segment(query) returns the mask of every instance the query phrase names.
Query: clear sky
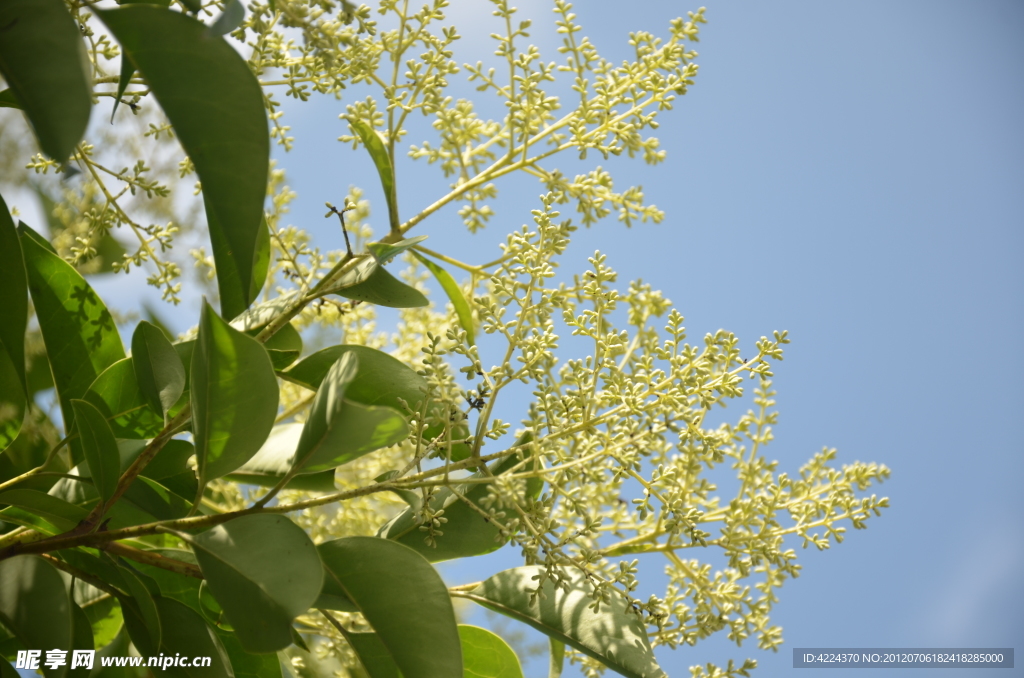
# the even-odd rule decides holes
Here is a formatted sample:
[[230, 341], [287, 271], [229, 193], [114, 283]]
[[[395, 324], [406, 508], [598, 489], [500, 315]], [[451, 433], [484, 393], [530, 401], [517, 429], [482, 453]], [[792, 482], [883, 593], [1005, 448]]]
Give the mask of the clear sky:
[[[792, 647], [1012, 647], [1024, 637], [1024, 495], [1021, 432], [1024, 314], [1024, 4], [1017, 1], [929, 2], [710, 2], [701, 35], [698, 82], [664, 118], [658, 134], [669, 160], [654, 169], [632, 160], [609, 163], [621, 185], [639, 183], [666, 215], [664, 223], [627, 229], [608, 221], [577, 237], [566, 268], [576, 271], [596, 248], [607, 252], [622, 281], [640, 277], [663, 290], [686, 317], [691, 338], [723, 327], [736, 333], [751, 350], [757, 337], [787, 328], [793, 341], [775, 374], [780, 421], [769, 454], [791, 473], [823, 446], [839, 447], [839, 459], [887, 463], [894, 476], [877, 491], [891, 498], [891, 509], [828, 553], [804, 552], [804, 575], [784, 587], [773, 620], [784, 627], [785, 649], [775, 654], [717, 639], [658, 655], [671, 677], [687, 675], [692, 664], [755, 656], [761, 676], [790, 675]], [[338, 146], [325, 149], [321, 141], [345, 133], [333, 98], [288, 109], [298, 146], [283, 162], [290, 170], [290, 183], [299, 193], [292, 220], [307, 227], [322, 223], [322, 203], [355, 182], [377, 195], [368, 161]], [[641, 29], [663, 34], [669, 20], [697, 7], [669, 1], [615, 2], [601, 0], [576, 3], [585, 34], [614, 61], [627, 57], [627, 33]], [[470, 238], [450, 209], [416, 229], [468, 261], [486, 261], [509, 230], [527, 221], [541, 186], [525, 181], [505, 184], [493, 226]], [[492, 18], [483, 3], [454, 1], [451, 16], [467, 40], [455, 51], [460, 63], [486, 57]], [[429, 204], [445, 185], [439, 174], [408, 162], [399, 167], [403, 210], [410, 212]], [[518, 6], [536, 25], [532, 38], [549, 60], [557, 58], [548, 2], [528, 0]], [[446, 567], [451, 583], [471, 581], [517, 561], [508, 548], [481, 561]], [[644, 569], [656, 593], [661, 565], [653, 563]], [[533, 661], [527, 675], [541, 675], [543, 661]], [[383, 228], [382, 206], [373, 219]]]
[[[667, 216], [663, 223], [626, 229], [610, 220], [578, 236], [567, 257], [566, 272], [579, 269], [596, 248], [607, 253], [622, 282], [640, 277], [663, 291], [686, 317], [690, 338], [722, 328], [736, 332], [751, 353], [758, 337], [786, 328], [793, 339], [775, 379], [780, 420], [769, 454], [791, 473], [823, 446], [838, 447], [840, 461], [878, 461], [892, 468], [892, 479], [875, 491], [891, 498], [891, 509], [828, 553], [803, 552], [804, 575], [784, 587], [772, 621], [784, 627], [785, 648], [776, 655], [716, 638], [677, 651], [659, 650], [661, 664], [672, 677], [688, 675], [689, 665], [755, 657], [759, 676], [790, 675], [792, 647], [1012, 647], [1024, 637], [1024, 500], [1021, 432], [1024, 314], [1024, 3], [1014, 0], [904, 2], [710, 2], [699, 46], [700, 73], [694, 86], [662, 119], [658, 135], [669, 159], [655, 169], [627, 159], [610, 162], [620, 185], [639, 184]], [[387, 217], [369, 160], [332, 140], [348, 131], [337, 118], [345, 104], [328, 97], [285, 108], [297, 142], [292, 154], [277, 154], [298, 194], [290, 220], [325, 238], [337, 238], [337, 223], [323, 221], [324, 200], [340, 201], [348, 184], [360, 184], [374, 201], [374, 222], [381, 233]], [[493, 224], [472, 238], [447, 209], [415, 231], [432, 237], [428, 245], [468, 261], [489, 261], [507, 232], [528, 220], [541, 186], [522, 180], [503, 184]], [[669, 20], [697, 7], [676, 0], [584, 0], [575, 7], [586, 34], [614, 62], [627, 57], [627, 32], [642, 29], [665, 35]], [[455, 53], [461, 63], [487, 57], [493, 20], [483, 0], [453, 0], [451, 16], [465, 38]], [[399, 166], [400, 200], [406, 214], [431, 203], [447, 185], [435, 169], [405, 161]], [[518, 7], [536, 25], [532, 39], [550, 60], [558, 58], [549, 1], [525, 0]], [[483, 560], [444, 567], [451, 583], [472, 581], [518, 562], [508, 548]], [[651, 589], [640, 594], [658, 593], [660, 565], [644, 563]], [[526, 675], [542, 675], [542, 661], [533, 661]]]

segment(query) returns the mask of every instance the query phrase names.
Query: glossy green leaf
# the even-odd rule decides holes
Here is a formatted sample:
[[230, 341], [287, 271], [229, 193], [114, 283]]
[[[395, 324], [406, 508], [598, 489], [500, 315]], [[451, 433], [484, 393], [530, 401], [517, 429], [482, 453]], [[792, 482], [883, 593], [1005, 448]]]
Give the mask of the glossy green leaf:
[[58, 162], [65, 162], [81, 139], [88, 124], [91, 107], [91, 85], [85, 48], [79, 29], [61, 0], [7, 0], [0, 4], [0, 26], [4, 27], [4, 34], [0, 44], [0, 71], [31, 123], [43, 152]]
[[7, 205], [0, 195], [0, 289], [3, 293], [0, 297], [0, 452], [7, 448], [18, 435], [25, 414], [27, 387], [24, 347], [28, 316], [28, 287], [27, 276], [19, 237]]
[[390, 230], [395, 233], [399, 230], [400, 224], [397, 201], [397, 193], [393, 166], [383, 139], [379, 133], [363, 121], [350, 117], [345, 117], [352, 129], [360, 139], [370, 155], [378, 172], [385, 198], [388, 207]]
[[369, 243], [367, 248], [378, 262], [379, 264], [384, 265], [388, 263], [400, 254], [426, 240], [428, 235], [420, 235], [412, 238], [404, 239], [394, 244], [381, 242]]
[[304, 530], [282, 515], [257, 514], [241, 517], [188, 539], [212, 594], [220, 604], [243, 646], [250, 652], [270, 652], [282, 649], [291, 644], [291, 623], [295, 617], [307, 611], [317, 598], [322, 586], [323, 569], [315, 547]]
[[[101, 300], [80, 274], [58, 256], [38, 243], [38, 236], [22, 222], [19, 228], [31, 295], [45, 344], [67, 432], [73, 428], [74, 416], [70, 400], [82, 398], [97, 376], [116, 361], [124, 359], [125, 355], [114, 320]], [[81, 448], [72, 442], [72, 453]]]
[[[296, 422], [275, 426], [267, 440], [255, 456], [254, 456], [235, 472], [227, 476], [228, 480], [267, 487], [274, 487], [291, 469], [298, 444], [304, 425]], [[296, 475], [286, 486], [287, 488], [321, 492], [331, 492], [335, 490], [334, 472], [332, 468], [321, 472]]]
[[160, 329], [146, 321], [139, 321], [132, 338], [132, 359], [138, 385], [141, 393], [151, 409], [162, 414], [166, 420], [167, 414], [182, 395], [185, 385], [185, 368], [170, 341]]
[[116, 529], [163, 520], [173, 520], [184, 517], [190, 512], [191, 504], [188, 500], [176, 494], [160, 483], [144, 476], [140, 476], [128, 487], [123, 496], [110, 510], [110, 529]]
[[390, 653], [377, 633], [369, 633], [352, 633], [346, 634], [345, 638], [359, 659], [370, 678], [401, 678], [401, 674]]
[[407, 308], [427, 306], [429, 302], [421, 292], [397, 279], [382, 267], [377, 267], [366, 280], [350, 286], [333, 288], [332, 293], [351, 299], [393, 308]]
[[512, 648], [499, 636], [486, 629], [469, 625], [459, 625], [458, 630], [462, 645], [465, 678], [524, 678], [519, 660]]
[[598, 612], [594, 612], [589, 594], [593, 589], [584, 576], [576, 570], [567, 572], [569, 589], [556, 588], [549, 578], [542, 584], [542, 595], [531, 604], [531, 596], [538, 586], [537, 577], [545, 570], [538, 566], [525, 566], [497, 573], [463, 596], [492, 610], [523, 622], [550, 636], [600, 661], [617, 672], [629, 678], [662, 678], [666, 676], [656, 662], [643, 620], [627, 608], [626, 602], [619, 595], [612, 595], [610, 601], [602, 603]]
[[83, 400], [72, 400], [71, 403], [75, 413], [75, 420], [85, 457], [90, 469], [94, 485], [104, 500], [110, 499], [114, 494], [120, 475], [120, 457], [116, 440], [102, 413], [95, 407]]
[[296, 301], [297, 292], [293, 290], [272, 299], [255, 304], [240, 314], [231, 321], [231, 326], [238, 330], [246, 332], [262, 328], [276, 317], [286, 312]]
[[269, 269], [271, 256], [271, 238], [270, 229], [264, 212], [257, 235], [256, 245], [254, 250], [253, 271], [250, 293], [250, 298], [254, 300], [258, 298], [265, 284]]
[[[0, 561], [0, 622], [29, 649], [71, 649], [73, 636], [72, 603], [65, 578], [51, 564], [39, 557], [22, 555]], [[48, 677], [62, 676], [64, 669], [50, 669], [43, 667], [43, 674]]]
[[[441, 488], [431, 497], [430, 504], [433, 511], [443, 510], [447, 522], [441, 526], [441, 534], [434, 537], [436, 545], [432, 546], [425, 541], [426, 534], [419, 529], [419, 512], [411, 507], [399, 514], [380, 529], [377, 536], [399, 542], [415, 550], [432, 562], [486, 554], [497, 550], [506, 543], [507, 538], [502, 536], [499, 528], [484, 518], [447, 488]], [[489, 493], [487, 485], [482, 483], [466, 483], [458, 489], [460, 493], [478, 506]], [[491, 466], [489, 475], [500, 475], [520, 463], [521, 459], [516, 453], [509, 456]], [[524, 494], [535, 497], [540, 488], [531, 488], [524, 483]], [[530, 438], [524, 435], [517, 442], [517, 446], [528, 444]], [[479, 472], [470, 477], [475, 480], [486, 476]], [[531, 467], [529, 463], [519, 466], [520, 471]]]
[[295, 451], [293, 468], [311, 471], [339, 466], [370, 452], [399, 442], [408, 436], [408, 428], [404, 418], [391, 408], [366, 406], [344, 399], [346, 388], [359, 370], [357, 354], [347, 352], [335, 362], [323, 380], [314, 399]]
[[143, 439], [155, 437], [163, 428], [163, 418], [146, 403], [139, 386], [133, 359], [127, 358], [118, 361], [106, 368], [91, 384], [82, 399], [87, 401], [101, 412], [117, 438]]
[[323, 294], [336, 293], [343, 289], [361, 284], [365, 282], [375, 273], [379, 266], [377, 259], [371, 256], [358, 260], [356, 264], [337, 279], [322, 291]]
[[10, 522], [25, 524], [16, 518], [22, 514], [10, 509], [17, 508], [23, 509], [43, 519], [61, 531], [66, 531], [73, 528], [88, 515], [88, 511], [81, 507], [54, 496], [32, 489], [11, 489], [0, 493], [0, 504], [7, 504], [11, 506], [0, 512], [0, 519]]
[[192, 357], [191, 374], [192, 423], [201, 484], [222, 476], [239, 468], [260, 449], [273, 427], [278, 405], [278, 385], [269, 357], [261, 344], [231, 327], [204, 301], [197, 342]]
[[460, 324], [465, 331], [470, 345], [475, 345], [475, 331], [474, 322], [470, 306], [457, 283], [446, 270], [434, 262], [414, 250], [413, 255], [433, 274], [452, 303]]
[[12, 90], [8, 88], [0, 92], [0, 107], [5, 108], [12, 108], [20, 110], [24, 109]]
[[257, 244], [262, 226], [269, 165], [269, 134], [261, 87], [243, 58], [223, 39], [209, 37], [206, 26], [193, 18], [155, 6], [143, 4], [96, 12], [115, 36], [123, 50], [143, 76], [172, 125], [179, 141], [194, 165], [201, 181], [224, 316], [232, 318], [251, 304]]
[[329, 577], [357, 606], [389, 652], [405, 678], [461, 678], [463, 674], [461, 647], [453, 608], [446, 586], [432, 566], [417, 553], [399, 544], [372, 537], [348, 537], [321, 544], [318, 549]]
[[244, 8], [238, 0], [228, 0], [225, 5], [223, 11], [207, 30], [207, 34], [213, 36], [220, 36], [225, 35], [236, 29], [240, 25], [244, 18], [245, 12]]
[[[284, 373], [285, 378], [314, 390], [319, 388], [324, 376], [337, 359], [347, 353], [354, 353], [359, 359], [359, 371], [345, 390], [346, 399], [364, 404], [387, 406], [405, 415], [407, 406], [414, 411], [418, 411], [427, 390], [427, 382], [411, 368], [387, 353], [364, 346], [354, 345], [340, 345], [323, 349], [305, 358]], [[470, 449], [467, 445], [461, 443], [453, 445], [452, 458], [457, 460], [469, 457]], [[424, 439], [431, 440], [444, 432], [444, 424], [434, 424], [424, 431]], [[452, 437], [456, 439], [467, 438], [470, 432], [463, 422], [454, 426]]]

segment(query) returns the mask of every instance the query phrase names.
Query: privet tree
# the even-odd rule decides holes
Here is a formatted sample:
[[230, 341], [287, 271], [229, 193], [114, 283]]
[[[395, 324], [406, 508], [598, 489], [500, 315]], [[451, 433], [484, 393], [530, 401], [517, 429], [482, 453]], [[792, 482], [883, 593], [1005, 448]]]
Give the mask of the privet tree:
[[[633, 57], [617, 66], [599, 55], [565, 0], [554, 0], [554, 15], [562, 43], [553, 62], [528, 42], [530, 25], [504, 0], [492, 0], [498, 68], [452, 60], [458, 29], [445, 25], [445, 0], [415, 9], [405, 0], [382, 0], [376, 9], [332, 0], [173, 0], [0, 0], [0, 70], [6, 82], [3, 152], [8, 184], [37, 192], [47, 211], [49, 239], [0, 208], [0, 616], [3, 657], [15, 662], [19, 651], [95, 649], [99, 656], [210, 656], [210, 667], [170, 667], [169, 672], [198, 676], [522, 676], [516, 653], [493, 632], [457, 623], [452, 598], [467, 599], [549, 635], [551, 676], [559, 676], [566, 658], [590, 675], [661, 676], [652, 647], [690, 645], [716, 633], [776, 650], [783, 638], [769, 618], [780, 585], [800, 573], [791, 541], [826, 549], [888, 503], [863, 491], [889, 475], [885, 466], [861, 463], [834, 467], [835, 450], [823, 450], [792, 475], [764, 457], [776, 418], [771, 363], [781, 359], [786, 332], [763, 338], [741, 359], [739, 339], [724, 330], [687, 343], [682, 316], [660, 293], [639, 282], [621, 285], [605, 254], [596, 253], [587, 269], [560, 276], [557, 264], [577, 229], [613, 215], [626, 224], [664, 217], [635, 186], [621, 191], [600, 165], [573, 177], [557, 169], [564, 155], [592, 161], [625, 154], [655, 165], [666, 159], [651, 132], [693, 82], [701, 10], [671, 22], [664, 34], [630, 33]], [[323, 199], [344, 235], [327, 245], [282, 220], [294, 195], [269, 159], [271, 143], [293, 146], [279, 98], [325, 96], [344, 102], [345, 144], [373, 159], [383, 191], [389, 227], [374, 239], [361, 187]], [[461, 262], [427, 246], [436, 212], [453, 203], [471, 233], [487, 226], [503, 177], [519, 171], [538, 178], [541, 195], [491, 262]], [[185, 309], [197, 326], [173, 338], [150, 309], [109, 309], [82, 274], [144, 270], [169, 303], [182, 299], [182, 251], [190, 248], [207, 300]], [[397, 160], [403, 155], [440, 168], [451, 188], [416, 214], [399, 215]], [[431, 563], [489, 553], [505, 545], [521, 553], [523, 566], [448, 588]], [[445, 94], [457, 76], [506, 109], [498, 119], [479, 118], [472, 102]], [[752, 387], [754, 407], [729, 424], [711, 426], [706, 416]], [[657, 593], [636, 577], [639, 554], [663, 559], [669, 586]], [[693, 668], [693, 675], [746, 675], [754, 661]], [[717, 467], [735, 470], [735, 492], [724, 498], [708, 477]], [[524, 411], [508, 411], [509, 387], [525, 383], [533, 400]], [[392, 335], [375, 331], [377, 306], [400, 309]], [[432, 123], [432, 138], [416, 144], [405, 138], [416, 118]], [[41, 665], [44, 676], [86, 675], [68, 662]], [[586, 354], [569, 356], [558, 342], [570, 334], [590, 344]], [[447, 299], [427, 300], [430, 278]], [[569, 96], [552, 95], [561, 80]]]

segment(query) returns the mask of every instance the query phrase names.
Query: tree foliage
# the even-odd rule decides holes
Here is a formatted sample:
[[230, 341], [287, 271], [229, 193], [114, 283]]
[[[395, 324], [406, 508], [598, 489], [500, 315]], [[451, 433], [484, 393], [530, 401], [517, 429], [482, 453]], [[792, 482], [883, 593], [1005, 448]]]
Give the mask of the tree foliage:
[[[631, 58], [617, 65], [599, 55], [565, 0], [553, 2], [561, 48], [549, 63], [529, 41], [531, 24], [504, 0], [492, 0], [496, 64], [456, 64], [444, 0], [413, 10], [405, 0], [381, 0], [377, 9], [328, 0], [121, 0], [0, 0], [0, 66], [5, 186], [38, 196], [49, 223], [17, 223], [6, 203], [0, 205], [0, 651], [9, 662], [26, 650], [97, 650], [97, 656], [209, 655], [211, 667], [167, 669], [181, 675], [273, 677], [319, 675], [521, 678], [517, 653], [492, 631], [459, 624], [452, 598], [472, 601], [549, 635], [551, 676], [560, 675], [566, 657], [592, 676], [607, 669], [636, 678], [662, 677], [653, 648], [692, 645], [716, 632], [775, 651], [783, 638], [769, 618], [780, 585], [800, 572], [790, 540], [825, 549], [888, 503], [863, 491], [888, 476], [886, 467], [862, 462], [834, 467], [835, 450], [823, 450], [792, 475], [764, 457], [776, 419], [771, 362], [781, 360], [786, 332], [760, 338], [744, 360], [736, 336], [722, 330], [689, 344], [681, 315], [660, 293], [638, 280], [621, 288], [605, 254], [595, 253], [587, 270], [559, 276], [559, 262], [577, 229], [613, 215], [625, 225], [664, 218], [638, 187], [618, 188], [602, 165], [570, 177], [556, 166], [565, 152], [582, 160], [624, 155], [657, 165], [666, 159], [652, 131], [693, 83], [701, 10], [671, 22], [665, 35], [630, 33]], [[326, 199], [327, 218], [339, 220], [345, 248], [328, 248], [283, 221], [294, 194], [270, 159], [271, 144], [292, 147], [279, 96], [328, 95], [344, 102], [342, 142], [369, 156], [383, 192], [388, 229], [374, 242], [362, 186]], [[543, 194], [493, 262], [470, 265], [426, 246], [438, 210], [453, 204], [470, 233], [489, 225], [502, 178], [517, 171], [538, 178]], [[181, 302], [186, 267], [171, 245], [191, 247], [197, 288], [213, 300], [191, 307], [194, 329], [174, 337], [151, 309], [109, 309], [90, 284], [91, 275], [144, 269], [169, 304]], [[450, 190], [412, 216], [399, 214], [401, 156], [440, 167]], [[431, 563], [486, 554], [507, 544], [519, 549], [524, 565], [449, 589]], [[449, 79], [462, 75], [505, 109], [496, 119], [481, 117], [474, 102], [448, 95]], [[707, 422], [712, 407], [743, 397], [753, 381], [753, 408], [726, 425]], [[640, 556], [664, 559], [668, 588], [656, 594], [637, 575]], [[694, 675], [746, 675], [756, 661], [695, 669]], [[376, 331], [376, 307], [396, 308], [400, 320], [391, 335]], [[533, 399], [523, 412], [508, 412], [509, 391], [521, 381]], [[433, 138], [409, 144], [416, 117], [431, 122]], [[734, 493], [722, 497], [712, 474], [732, 470]], [[82, 673], [68, 664], [42, 667], [46, 676]], [[431, 278], [445, 298], [430, 301]]]

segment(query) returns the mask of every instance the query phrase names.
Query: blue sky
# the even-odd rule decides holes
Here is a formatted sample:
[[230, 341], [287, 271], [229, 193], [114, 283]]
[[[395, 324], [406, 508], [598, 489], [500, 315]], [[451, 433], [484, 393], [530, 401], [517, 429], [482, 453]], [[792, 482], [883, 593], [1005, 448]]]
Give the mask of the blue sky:
[[[654, 169], [636, 161], [609, 162], [620, 185], [640, 184], [667, 219], [628, 230], [609, 221], [579, 235], [567, 257], [566, 272], [579, 270], [595, 248], [607, 252], [622, 281], [640, 277], [665, 293], [685, 315], [691, 338], [725, 327], [749, 346], [775, 329], [788, 329], [793, 342], [775, 373], [780, 422], [769, 454], [791, 473], [823, 446], [839, 448], [839, 459], [887, 463], [894, 475], [878, 492], [891, 498], [891, 508], [865, 531], [851, 530], [844, 544], [827, 552], [803, 552], [804, 575], [784, 586], [773, 620], [784, 627], [785, 647], [778, 655], [716, 639], [658, 655], [670, 676], [688, 675], [689, 665], [755, 656], [761, 676], [789, 675], [792, 647], [1011, 647], [1024, 636], [1024, 538], [1020, 431], [1024, 355], [1021, 351], [1024, 233], [1024, 3], [988, 1], [965, 4], [932, 1], [891, 3], [709, 3], [700, 43], [697, 84], [661, 120], [660, 139], [669, 159]], [[320, 142], [344, 133], [337, 101], [288, 108], [297, 150], [282, 159], [298, 195], [292, 221], [317, 228], [325, 201], [354, 182], [377, 194], [366, 159]], [[431, 246], [475, 262], [487, 260], [510, 229], [527, 222], [540, 186], [530, 180], [503, 184], [494, 224], [479, 236], [468, 236], [450, 209], [431, 218], [416, 232], [431, 235]], [[576, 4], [584, 32], [608, 56], [625, 59], [627, 32], [640, 29], [663, 33], [670, 19], [696, 8], [675, 1], [601, 2]], [[491, 17], [482, 3], [454, 2], [451, 17], [467, 38], [455, 53], [460, 63], [487, 57]], [[404, 212], [420, 210], [445, 188], [439, 174], [408, 162], [399, 167]], [[556, 58], [547, 2], [528, 0], [518, 7], [536, 25], [532, 39], [550, 59]], [[468, 581], [516, 562], [509, 551], [444, 570], [451, 581]], [[651, 592], [655, 592], [660, 565], [651, 565]], [[527, 675], [541, 675], [543, 662], [532, 662]], [[374, 221], [385, 224], [380, 199]], [[337, 226], [319, 226], [325, 238]]]
[[[661, 119], [660, 139], [669, 159], [656, 168], [620, 158], [608, 163], [620, 185], [642, 184], [650, 200], [666, 212], [665, 222], [626, 229], [610, 220], [578, 235], [566, 257], [565, 272], [579, 271], [596, 248], [606, 252], [622, 282], [641, 277], [674, 301], [694, 338], [721, 328], [735, 332], [752, 353], [756, 338], [786, 328], [792, 340], [775, 378], [780, 419], [769, 454], [791, 473], [823, 446], [839, 448], [839, 461], [878, 461], [892, 468], [892, 479], [876, 491], [891, 498], [891, 508], [830, 552], [803, 552], [804, 575], [784, 587], [772, 621], [784, 627], [785, 648], [776, 655], [714, 637], [692, 648], [658, 652], [670, 676], [686, 676], [689, 665], [755, 657], [759, 676], [790, 675], [792, 647], [1011, 647], [1024, 636], [1024, 549], [1021, 422], [1024, 356], [1019, 343], [1024, 327], [1024, 125], [1024, 4], [1013, 0], [960, 3], [909, 0], [899, 3], [711, 2], [701, 36], [697, 84]], [[298, 194], [289, 221], [315, 232], [322, 246], [339, 247], [336, 222], [323, 220], [323, 202], [340, 200], [349, 184], [361, 185], [375, 202], [373, 221], [382, 233], [386, 218], [373, 170], [365, 156], [333, 141], [348, 130], [337, 118], [345, 103], [327, 97], [285, 108], [297, 142], [292, 154], [277, 154]], [[442, 210], [415, 231], [431, 236], [430, 246], [468, 261], [489, 261], [507, 232], [528, 221], [541, 187], [530, 179], [505, 182], [491, 227], [470, 237], [451, 209]], [[585, 34], [614, 62], [628, 57], [627, 32], [640, 29], [664, 34], [669, 20], [697, 7], [678, 2], [589, 0], [576, 5]], [[455, 0], [450, 14], [465, 38], [455, 51], [460, 63], [486, 57], [493, 49], [485, 35], [497, 28], [482, 0]], [[436, 169], [404, 161], [399, 167], [401, 209], [409, 215], [433, 201], [447, 185]], [[551, 61], [557, 44], [548, 1], [523, 0], [519, 10], [536, 24], [532, 39]], [[476, 580], [517, 561], [507, 549], [478, 561], [444, 568], [451, 583]], [[658, 591], [660, 565], [644, 563], [652, 594]], [[179, 330], [193, 323], [193, 305], [173, 318]], [[101, 295], [126, 289], [114, 280], [97, 283]], [[542, 675], [542, 662], [531, 662], [527, 675]], [[584, 166], [565, 161], [566, 173]], [[476, 96], [467, 86], [457, 95]]]

